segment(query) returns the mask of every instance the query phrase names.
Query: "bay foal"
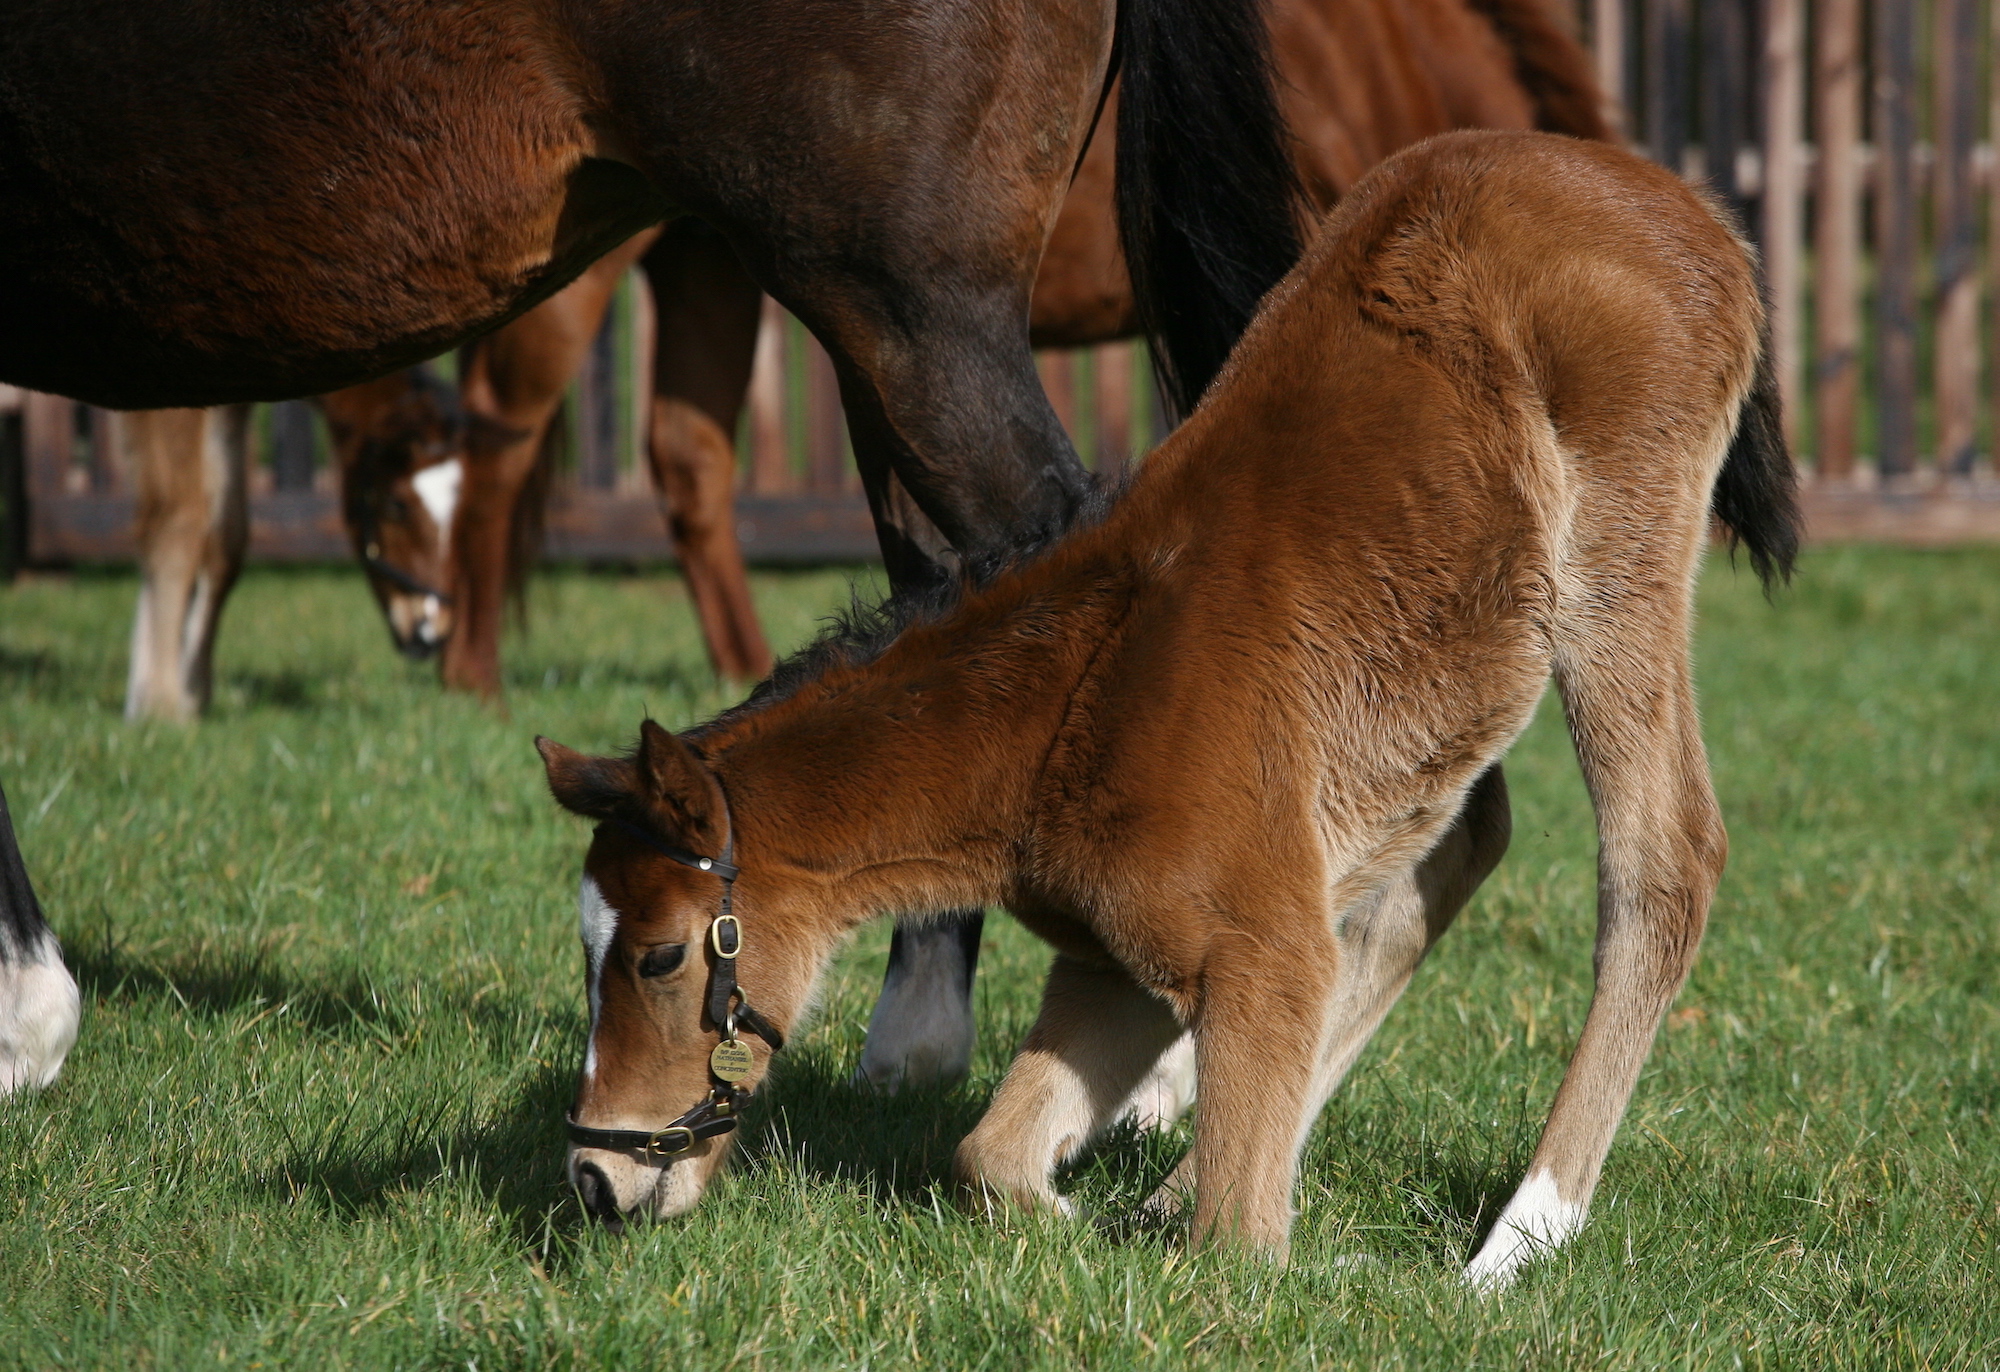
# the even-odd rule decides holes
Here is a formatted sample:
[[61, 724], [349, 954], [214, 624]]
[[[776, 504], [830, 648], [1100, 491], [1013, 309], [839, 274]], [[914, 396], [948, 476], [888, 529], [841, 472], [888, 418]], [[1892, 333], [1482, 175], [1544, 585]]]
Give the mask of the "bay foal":
[[1749, 251], [1680, 180], [1621, 150], [1543, 134], [1447, 134], [1394, 157], [1357, 186], [1261, 312], [1208, 397], [1104, 518], [879, 642], [852, 635], [820, 646], [745, 705], [679, 738], [648, 721], [630, 758], [590, 758], [542, 741], [551, 790], [568, 809], [598, 819], [580, 898], [593, 1022], [571, 1126], [571, 1173], [592, 1212], [674, 1214], [693, 1206], [721, 1162], [736, 1112], [768, 1066], [768, 1050], [801, 1021], [825, 964], [848, 932], [877, 914], [1001, 902], [1056, 949], [1041, 1016], [956, 1165], [969, 1196], [1055, 1206], [1052, 1171], [1109, 1122], [1165, 1049], [1192, 1029], [1201, 1087], [1195, 1146], [1156, 1203], [1192, 1192], [1194, 1233], [1285, 1253], [1298, 1154], [1320, 1107], [1507, 841], [1507, 808], [1496, 767], [1555, 677], [1597, 814], [1601, 849], [1597, 992], [1526, 1178], [1466, 1273], [1491, 1285], [1578, 1229], [1644, 1058], [1697, 948], [1726, 849], [1695, 712], [1688, 651], [1693, 583], [1714, 508], [1769, 575], [1789, 565], [1797, 527]]

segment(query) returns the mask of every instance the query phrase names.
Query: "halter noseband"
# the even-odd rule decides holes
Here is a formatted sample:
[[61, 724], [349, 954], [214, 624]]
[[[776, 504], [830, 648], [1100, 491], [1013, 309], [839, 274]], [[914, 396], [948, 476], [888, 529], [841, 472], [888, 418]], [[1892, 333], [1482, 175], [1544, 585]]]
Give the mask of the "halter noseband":
[[705, 857], [666, 842], [648, 829], [621, 818], [609, 819], [599, 828], [612, 827], [681, 865], [719, 877], [723, 884], [719, 912], [709, 926], [706, 942], [714, 955], [707, 986], [706, 1007], [709, 1017], [723, 1033], [723, 1043], [711, 1054], [710, 1071], [714, 1085], [701, 1101], [658, 1131], [598, 1129], [578, 1124], [571, 1113], [565, 1119], [571, 1144], [602, 1149], [640, 1151], [649, 1161], [664, 1162], [691, 1150], [698, 1141], [731, 1133], [752, 1093], [718, 1074], [716, 1056], [732, 1045], [747, 1059], [748, 1051], [736, 1038], [738, 1024], [764, 1039], [775, 1053], [785, 1045], [782, 1032], [750, 1005], [736, 978], [735, 966], [742, 942], [741, 924], [732, 912], [733, 886], [740, 870], [733, 864], [733, 821], [729, 819], [725, 798], [724, 811], [728, 832], [720, 858]]

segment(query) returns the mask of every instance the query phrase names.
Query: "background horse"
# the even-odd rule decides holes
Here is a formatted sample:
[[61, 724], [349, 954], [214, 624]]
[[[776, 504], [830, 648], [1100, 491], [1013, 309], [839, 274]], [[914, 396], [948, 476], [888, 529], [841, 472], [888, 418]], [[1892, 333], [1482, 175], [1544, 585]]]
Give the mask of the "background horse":
[[938, 584], [1021, 534], [1065, 528], [1091, 487], [1036, 378], [1024, 326], [1035, 267], [1103, 98], [1116, 28], [1125, 80], [1118, 122], [1140, 153], [1118, 161], [1128, 239], [1144, 309], [1169, 367], [1191, 394], [1205, 384], [1263, 292], [1295, 259], [1294, 180], [1281, 143], [1255, 0], [1044, 0], [971, 7], [940, 0], [753, 0], [735, 5], [436, 6], [416, 0], [303, 0], [296, 4], [27, 0], [9, 14], [0, 63], [0, 380], [119, 407], [203, 405], [332, 391], [436, 355], [533, 307], [610, 250], [662, 219], [694, 216], [716, 227], [759, 283], [814, 329], [832, 356], [892, 584]]
[[557, 801], [598, 822], [578, 896], [592, 1028], [570, 1122], [570, 1173], [592, 1214], [679, 1214], [696, 1203], [725, 1156], [729, 1131], [847, 935], [879, 911], [1001, 901], [1056, 951], [1038, 1022], [955, 1164], [970, 1201], [1061, 1208], [1051, 1178], [1115, 1117], [1163, 1052], [1192, 1030], [1203, 1098], [1192, 1150], [1152, 1202], [1169, 1213], [1192, 1191], [1194, 1235], [1285, 1256], [1299, 1157], [1315, 1118], [1436, 941], [1505, 850], [1510, 820], [1497, 766], [1555, 678], [1597, 817], [1600, 859], [1596, 994], [1526, 1177], [1465, 1274], [1489, 1287], [1577, 1232], [1653, 1037], [1692, 963], [1727, 850], [1697, 720], [1689, 658], [1694, 584], [1714, 511], [1740, 536], [1767, 582], [1789, 572], [1799, 520], [1752, 253], [1676, 175], [1619, 148], [1534, 134], [1441, 135], [1386, 162], [1345, 200], [1299, 268], [1273, 292], [1217, 385], [1103, 519], [948, 602], [911, 602], [793, 662], [748, 702], [679, 738], [647, 720], [632, 754], [592, 759], [538, 739]]
[[[465, 500], [478, 510], [453, 558], [463, 611], [443, 662], [445, 685], [491, 694], [500, 690], [501, 587], [510, 578], [503, 531], [533, 468], [534, 447], [583, 358], [620, 274], [636, 259], [646, 271], [658, 320], [648, 457], [714, 666], [722, 675], [756, 680], [772, 665], [743, 581], [730, 504], [737, 466], [732, 444], [751, 375], [759, 316], [759, 289], [714, 230], [685, 221], [658, 237], [650, 233], [606, 257], [561, 295], [474, 348], [482, 360], [465, 404], [519, 431], [513, 444], [472, 456]], [[1290, 131], [1297, 172], [1315, 212], [1327, 211], [1364, 172], [1395, 150], [1433, 134], [1459, 128], [1537, 129], [1599, 139], [1611, 136], [1586, 51], [1552, 22], [1540, 0], [1272, 0], [1269, 22], [1283, 118]], [[1065, 198], [1033, 286], [1029, 324], [1035, 346], [1081, 348], [1140, 333], [1140, 314], [1119, 242], [1114, 206], [1117, 152], [1116, 87]]]
[[[125, 711], [127, 719], [192, 720], [205, 710], [212, 690], [213, 650], [223, 608], [242, 567], [249, 540], [247, 509], [248, 405], [136, 412], [119, 417], [119, 440], [132, 466], [136, 496], [136, 545], [141, 582], [134, 627]], [[317, 398], [332, 438], [347, 531], [398, 649], [414, 659], [435, 653], [452, 631], [449, 550], [470, 427], [453, 389], [422, 367]], [[539, 540], [539, 501], [527, 501], [518, 510], [513, 563], [524, 575]]]

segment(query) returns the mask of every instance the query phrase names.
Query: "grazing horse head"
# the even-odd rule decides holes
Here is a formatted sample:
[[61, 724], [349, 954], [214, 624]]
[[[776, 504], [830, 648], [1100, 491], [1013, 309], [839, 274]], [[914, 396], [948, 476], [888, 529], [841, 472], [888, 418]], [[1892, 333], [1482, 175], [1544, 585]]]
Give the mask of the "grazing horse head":
[[425, 368], [414, 368], [320, 398], [341, 468], [344, 516], [349, 534], [399, 651], [416, 660], [438, 652], [454, 630], [451, 536], [464, 476], [465, 418], [454, 389]]
[[744, 856], [734, 815], [716, 776], [686, 742], [649, 720], [630, 758], [590, 758], [546, 739], [537, 739], [554, 797], [569, 810], [600, 822], [585, 861], [578, 902], [591, 1026], [571, 1119], [568, 1173], [590, 1213], [617, 1229], [626, 1215], [672, 1217], [693, 1208], [726, 1158], [739, 1112], [768, 1070], [770, 1057], [809, 1004], [821, 958], [797, 936], [813, 924], [814, 898], [824, 882], [779, 860], [761, 856], [736, 875]]

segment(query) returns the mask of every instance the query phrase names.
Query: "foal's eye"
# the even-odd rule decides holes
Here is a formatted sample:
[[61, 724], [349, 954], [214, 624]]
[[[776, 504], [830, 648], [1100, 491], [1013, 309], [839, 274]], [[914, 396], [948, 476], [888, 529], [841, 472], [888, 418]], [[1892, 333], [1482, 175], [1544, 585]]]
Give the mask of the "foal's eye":
[[666, 975], [677, 969], [683, 962], [686, 949], [685, 943], [656, 946], [646, 953], [639, 963], [638, 972], [642, 977], [653, 978]]

